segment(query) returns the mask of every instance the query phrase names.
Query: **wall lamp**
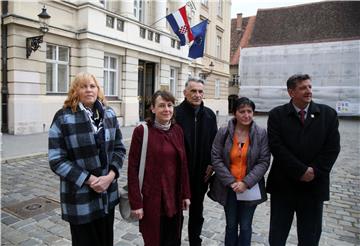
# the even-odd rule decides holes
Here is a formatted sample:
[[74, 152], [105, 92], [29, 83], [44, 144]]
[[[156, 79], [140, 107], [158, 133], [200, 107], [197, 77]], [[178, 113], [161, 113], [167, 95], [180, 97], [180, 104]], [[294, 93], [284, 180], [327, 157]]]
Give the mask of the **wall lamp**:
[[214, 67], [215, 66], [212, 61], [211, 61], [209, 65], [209, 70], [210, 71], [206, 72], [199, 73], [199, 75], [202, 79], [206, 80], [207, 77], [211, 74], [212, 74]]
[[43, 35], [26, 38], [26, 58], [30, 58], [29, 57], [31, 54], [33, 50], [34, 52], [40, 48], [40, 43], [44, 42], [43, 41], [43, 37], [49, 30], [48, 25], [49, 27], [49, 20], [51, 17], [46, 11], [45, 5], [44, 5], [40, 14], [38, 14], [40, 25], [39, 31], [43, 34]]

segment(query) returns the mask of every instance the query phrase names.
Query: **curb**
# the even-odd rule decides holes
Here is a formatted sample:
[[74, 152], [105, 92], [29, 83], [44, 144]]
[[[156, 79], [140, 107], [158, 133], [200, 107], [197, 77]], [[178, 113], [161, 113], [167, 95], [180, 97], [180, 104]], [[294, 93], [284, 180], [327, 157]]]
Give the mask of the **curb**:
[[32, 159], [41, 157], [45, 157], [49, 155], [48, 154], [44, 152], [40, 152], [38, 153], [28, 154], [26, 155], [10, 157], [3, 158], [1, 161], [1, 164], [8, 164], [14, 162], [28, 159]]

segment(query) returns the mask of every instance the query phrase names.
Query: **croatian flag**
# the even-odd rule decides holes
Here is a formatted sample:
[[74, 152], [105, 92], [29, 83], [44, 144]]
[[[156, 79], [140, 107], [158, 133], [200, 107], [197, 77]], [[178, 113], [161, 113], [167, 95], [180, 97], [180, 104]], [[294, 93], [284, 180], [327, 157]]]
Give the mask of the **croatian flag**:
[[194, 39], [190, 26], [188, 22], [186, 11], [186, 6], [183, 6], [175, 12], [168, 15], [166, 18], [173, 30], [175, 34], [179, 37], [180, 41], [180, 45], [183, 46], [187, 43], [189, 43], [194, 40]]

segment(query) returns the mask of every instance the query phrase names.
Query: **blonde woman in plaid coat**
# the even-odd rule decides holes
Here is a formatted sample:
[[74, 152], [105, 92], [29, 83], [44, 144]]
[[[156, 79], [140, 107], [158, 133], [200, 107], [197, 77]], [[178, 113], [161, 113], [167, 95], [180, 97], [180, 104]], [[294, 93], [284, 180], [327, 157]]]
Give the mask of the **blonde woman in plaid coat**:
[[55, 115], [49, 131], [49, 161], [51, 169], [60, 177], [60, 189], [62, 218], [70, 223], [71, 232], [73, 245], [113, 245], [114, 208], [119, 203], [119, 198], [117, 181], [126, 153], [118, 123], [114, 111], [105, 105], [103, 93], [95, 77], [88, 73], [79, 73], [72, 83], [63, 107]]

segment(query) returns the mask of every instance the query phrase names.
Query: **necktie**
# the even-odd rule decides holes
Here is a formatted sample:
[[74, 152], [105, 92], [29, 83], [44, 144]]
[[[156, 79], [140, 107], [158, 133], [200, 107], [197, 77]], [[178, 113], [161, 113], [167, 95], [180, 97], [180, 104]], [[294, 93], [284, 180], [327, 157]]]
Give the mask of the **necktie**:
[[305, 114], [306, 113], [305, 110], [300, 110], [298, 113], [300, 117], [301, 122], [304, 126]]

